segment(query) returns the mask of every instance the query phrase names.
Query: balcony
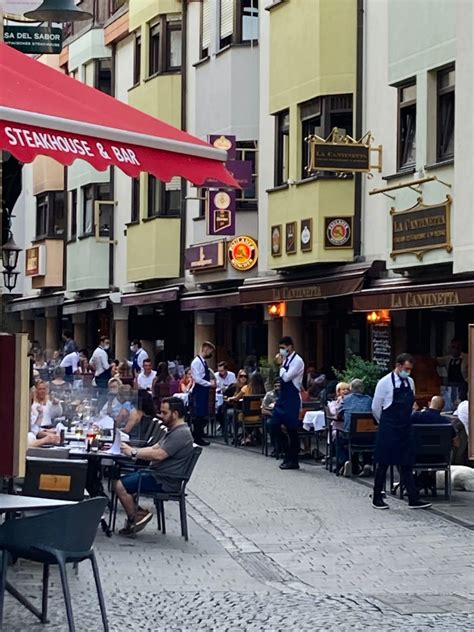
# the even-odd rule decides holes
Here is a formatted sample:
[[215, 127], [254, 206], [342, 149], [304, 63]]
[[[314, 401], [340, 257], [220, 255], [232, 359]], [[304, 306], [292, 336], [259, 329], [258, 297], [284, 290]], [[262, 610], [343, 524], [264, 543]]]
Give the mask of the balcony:
[[180, 226], [181, 220], [177, 218], [162, 218], [158, 217], [138, 224], [129, 226], [127, 232], [127, 277], [129, 282], [137, 282], [155, 279], [174, 278], [180, 275]]
[[97, 243], [95, 236], [87, 236], [67, 245], [67, 278], [66, 287], [67, 291], [74, 292], [89, 290], [109, 290], [109, 270], [110, 248], [109, 243]]
[[25, 275], [31, 278], [32, 289], [59, 288], [63, 286], [63, 275], [64, 243], [62, 239], [43, 239], [45, 240], [35, 242], [33, 246], [27, 249], [25, 253]]
[[181, 127], [181, 74], [160, 74], [146, 80], [140, 84], [134, 87], [129, 92], [129, 105], [149, 114], [177, 127]]

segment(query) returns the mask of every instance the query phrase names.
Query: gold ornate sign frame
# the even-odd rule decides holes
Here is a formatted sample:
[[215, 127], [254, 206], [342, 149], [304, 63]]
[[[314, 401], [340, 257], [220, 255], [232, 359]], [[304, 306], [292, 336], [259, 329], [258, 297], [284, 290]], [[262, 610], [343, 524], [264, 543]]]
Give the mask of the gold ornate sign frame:
[[[361, 139], [357, 140], [346, 134], [341, 134], [339, 129], [335, 127], [326, 139], [315, 135], [308, 136], [305, 140], [310, 146], [310, 160], [305, 169], [309, 175], [319, 171], [327, 171], [339, 173], [365, 173], [370, 174], [373, 169], [382, 173], [382, 159], [383, 149], [382, 145], [372, 146], [374, 138], [369, 130]], [[363, 169], [361, 168], [341, 167], [337, 168], [316, 166], [316, 149], [317, 145], [331, 145], [339, 147], [346, 145], [352, 148], [359, 147], [368, 150], [368, 168]], [[378, 159], [375, 164], [371, 164], [371, 157], [373, 153], [377, 153]]]
[[[440, 250], [445, 249], [448, 253], [452, 253], [453, 247], [451, 241], [451, 215], [452, 197], [446, 194], [446, 200], [441, 203], [427, 205], [423, 203], [423, 197], [421, 196], [417, 199], [417, 203], [412, 207], [398, 212], [395, 207], [391, 207], [389, 215], [403, 218], [403, 216], [414, 211], [435, 208], [446, 207], [446, 242], [418, 247], [402, 249], [390, 252], [390, 256], [394, 261], [399, 256], [405, 254], [415, 254], [418, 260], [422, 261], [425, 253], [435, 250]], [[393, 247], [393, 221], [392, 219], [392, 249]]]

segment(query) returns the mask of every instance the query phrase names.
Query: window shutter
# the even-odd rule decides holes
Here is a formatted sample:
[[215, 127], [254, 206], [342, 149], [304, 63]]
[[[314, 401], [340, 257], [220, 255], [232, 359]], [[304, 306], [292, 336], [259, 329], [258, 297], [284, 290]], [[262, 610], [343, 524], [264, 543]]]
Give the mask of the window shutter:
[[165, 187], [166, 191], [180, 190], [181, 188], [181, 179], [179, 176], [175, 176], [168, 182], [167, 182]]
[[234, 17], [234, 0], [221, 0], [220, 7], [220, 39], [222, 39], [232, 35], [233, 31]]
[[202, 42], [202, 49], [208, 49], [210, 45], [210, 11], [209, 0], [203, 0], [202, 9], [202, 34], [201, 38]]

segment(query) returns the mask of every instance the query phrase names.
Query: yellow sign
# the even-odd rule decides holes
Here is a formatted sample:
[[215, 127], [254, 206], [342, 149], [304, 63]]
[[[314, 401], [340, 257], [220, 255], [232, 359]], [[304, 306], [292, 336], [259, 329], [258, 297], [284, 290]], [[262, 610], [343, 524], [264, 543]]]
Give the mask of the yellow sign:
[[258, 247], [256, 241], [252, 238], [248, 236], [240, 236], [235, 238], [229, 243], [228, 248], [229, 261], [234, 268], [239, 271], [247, 271], [254, 267], [258, 259]]
[[41, 474], [39, 481], [39, 491], [65, 492], [69, 492], [71, 488], [71, 476], [67, 475]]

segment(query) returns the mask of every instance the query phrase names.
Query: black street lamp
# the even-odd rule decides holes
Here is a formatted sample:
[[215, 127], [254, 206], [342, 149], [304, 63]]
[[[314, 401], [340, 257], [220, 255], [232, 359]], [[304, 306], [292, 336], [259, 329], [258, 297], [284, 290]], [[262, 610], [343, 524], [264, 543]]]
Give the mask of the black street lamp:
[[36, 9], [25, 13], [24, 17], [37, 21], [48, 22], [55, 22], [59, 23], [79, 21], [92, 19], [93, 15], [89, 11], [84, 11], [76, 6], [75, 0], [44, 0], [40, 6]]
[[15, 242], [10, 232], [10, 236], [8, 240], [2, 247], [2, 259], [3, 267], [7, 270], [11, 272], [16, 268], [18, 261], [19, 254], [21, 249]]
[[10, 293], [16, 286], [17, 280], [19, 273], [20, 272], [11, 271], [6, 269], [2, 271], [3, 277], [3, 284], [9, 291]]

